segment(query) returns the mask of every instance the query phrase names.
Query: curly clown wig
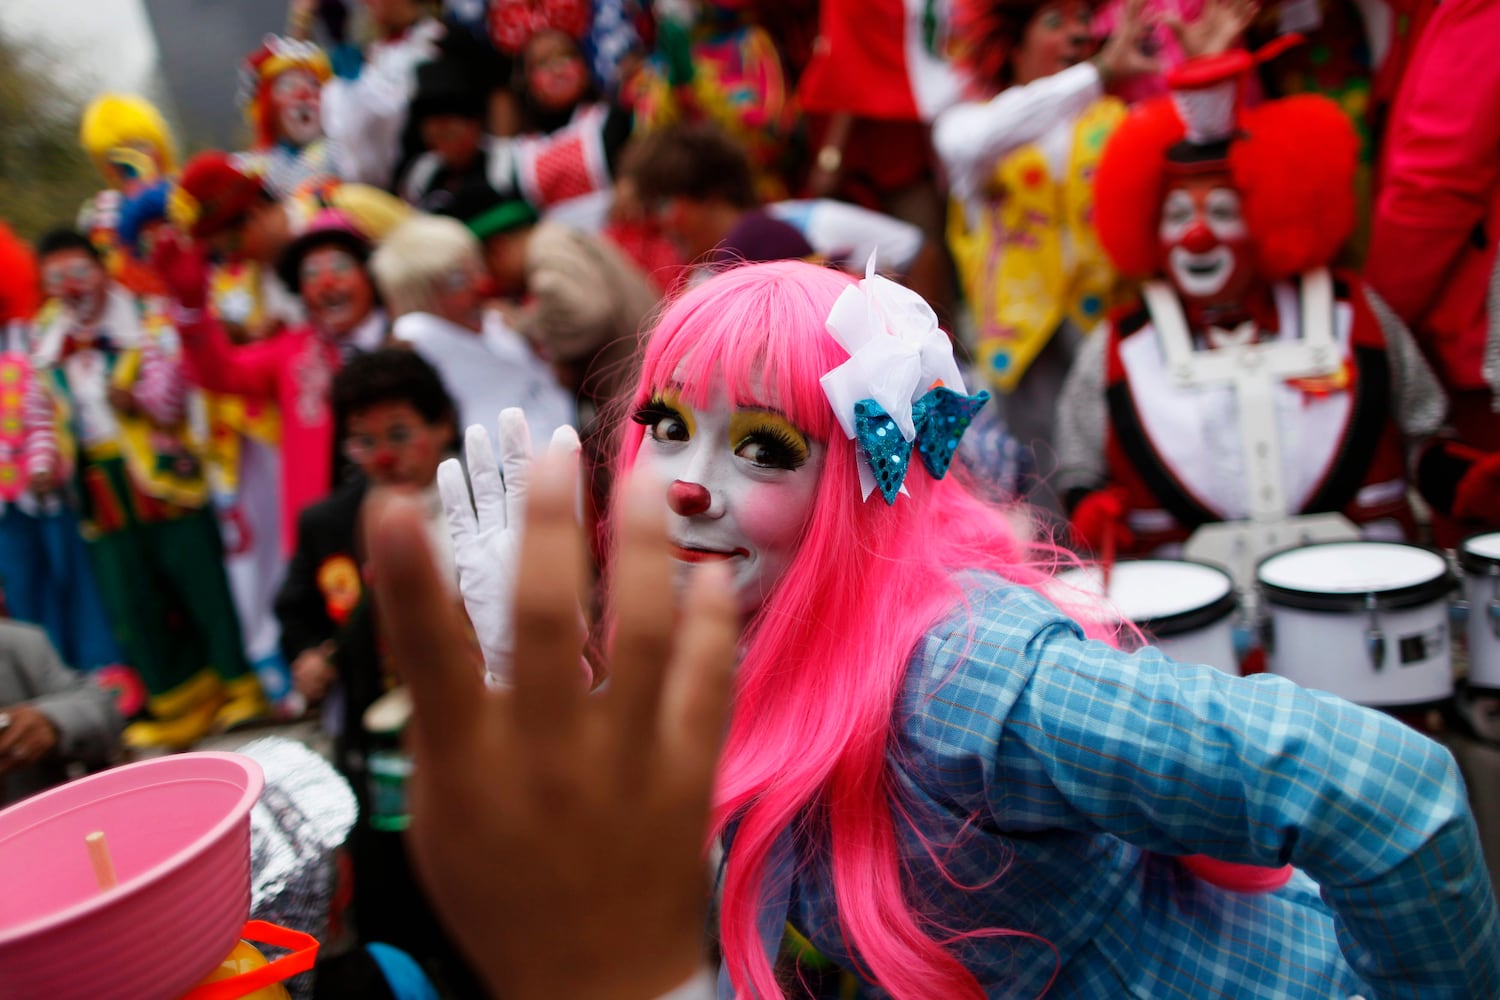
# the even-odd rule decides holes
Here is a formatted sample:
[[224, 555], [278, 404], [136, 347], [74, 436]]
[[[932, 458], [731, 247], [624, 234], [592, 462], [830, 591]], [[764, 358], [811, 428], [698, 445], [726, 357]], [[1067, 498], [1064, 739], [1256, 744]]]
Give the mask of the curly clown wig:
[[[1359, 141], [1345, 114], [1330, 99], [1309, 95], [1275, 100], [1239, 113], [1237, 136], [1228, 145], [1227, 164], [1255, 250], [1257, 268], [1267, 280], [1277, 281], [1330, 263], [1353, 230], [1356, 207], [1353, 187]], [[1171, 100], [1164, 97], [1139, 104], [1109, 139], [1096, 175], [1094, 222], [1101, 243], [1121, 273], [1132, 278], [1154, 277], [1158, 268], [1158, 222], [1168, 178], [1168, 152], [1184, 139], [1185, 129]]]
[[[1011, 58], [1023, 39], [1028, 24], [1052, 0], [955, 0], [950, 17], [951, 58], [966, 78], [972, 95], [978, 97], [992, 96], [1011, 84]], [[1088, 6], [1095, 7], [1098, 0], [1087, 0]]]
[[246, 58], [242, 66], [239, 99], [247, 120], [254, 131], [257, 148], [267, 148], [275, 144], [277, 140], [272, 88], [278, 77], [293, 70], [301, 70], [312, 74], [320, 87], [333, 76], [330, 60], [323, 49], [313, 43], [268, 34], [259, 47]]
[[80, 142], [103, 174], [108, 177], [107, 159], [110, 152], [126, 145], [142, 145], [154, 150], [163, 173], [169, 175], [176, 171], [176, 149], [170, 130], [158, 109], [145, 99], [132, 95], [106, 93], [97, 97], [85, 108], [80, 125]]

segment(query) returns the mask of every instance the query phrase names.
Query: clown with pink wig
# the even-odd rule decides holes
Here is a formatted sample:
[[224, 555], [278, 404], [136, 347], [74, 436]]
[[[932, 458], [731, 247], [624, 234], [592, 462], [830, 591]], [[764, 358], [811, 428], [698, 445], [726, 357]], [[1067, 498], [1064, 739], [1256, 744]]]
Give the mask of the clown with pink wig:
[[[1377, 712], [1287, 682], [1169, 661], [1155, 648], [1121, 651], [1115, 631], [1084, 615], [1053, 575], [1057, 558], [1021, 542], [1004, 513], [976, 498], [962, 462], [952, 460], [972, 416], [988, 401], [970, 391], [928, 304], [872, 271], [863, 280], [797, 261], [737, 267], [701, 284], [668, 305], [646, 341], [627, 421], [620, 422], [613, 571], [595, 651], [609, 651], [620, 669], [591, 696], [575, 695], [601, 727], [621, 698], [646, 696], [624, 665], [640, 659], [641, 565], [634, 535], [651, 507], [684, 597], [685, 630], [712, 589], [739, 627], [729, 721], [706, 824], [723, 861], [714, 867], [720, 951], [717, 996], [783, 998], [783, 941], [800, 941], [856, 980], [866, 996], [912, 997], [1475, 997], [1500, 995], [1500, 924], [1461, 778], [1447, 750]], [[464, 780], [428, 771], [429, 748], [472, 724], [530, 726], [527, 713], [557, 711], [563, 682], [539, 701], [537, 657], [571, 680], [585, 638], [569, 624], [571, 560], [547, 564], [545, 581], [528, 561], [531, 531], [555, 530], [570, 504], [550, 459], [528, 485], [529, 453], [523, 415], [507, 410], [499, 420], [500, 461], [482, 428], [469, 428], [468, 474], [446, 462], [438, 477], [455, 545], [461, 590], [486, 660], [491, 691], [437, 618], [385, 591], [380, 608], [399, 645], [428, 651], [430, 671], [414, 680], [420, 742], [413, 832], [432, 839], [425, 869], [444, 912], [497, 992], [522, 973], [488, 957], [499, 923], [485, 931], [487, 886], [499, 897], [519, 884], [486, 848], [514, 819], [522, 797], [557, 790], [588, 774], [559, 766], [492, 805], [459, 801]], [[672, 889], [624, 872], [590, 904], [671, 922], [653, 903]], [[689, 978], [692, 934], [685, 954], [630, 954], [638, 975], [632, 993], [653, 996]], [[598, 852], [622, 850], [656, 799], [638, 792], [630, 816], [598, 817]], [[375, 518], [379, 587], [411, 550]], [[492, 756], [474, 774], [484, 785], [536, 759], [503, 755], [510, 742], [479, 741]], [[577, 758], [574, 740], [601, 740], [604, 730], [531, 730], [554, 754]], [[607, 801], [616, 772], [595, 778], [601, 800], [556, 799], [545, 815], [586, 817], [594, 801]], [[442, 834], [434, 818], [450, 805], [477, 826], [463, 838], [472, 854]], [[1232, 866], [1208, 878], [1183, 859], [1204, 854]], [[713, 996], [706, 969], [673, 996]], [[667, 838], [679, 851], [698, 843], [690, 827]], [[537, 639], [535, 609], [546, 603], [546, 645]], [[444, 727], [423, 726], [423, 712], [443, 708]], [[667, 657], [670, 635], [645, 656]]]

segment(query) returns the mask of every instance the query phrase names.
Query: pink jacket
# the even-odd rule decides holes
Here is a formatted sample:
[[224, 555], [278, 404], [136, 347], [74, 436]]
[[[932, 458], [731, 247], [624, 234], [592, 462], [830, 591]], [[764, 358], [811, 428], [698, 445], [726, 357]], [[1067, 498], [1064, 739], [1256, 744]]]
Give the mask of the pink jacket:
[[282, 518], [283, 551], [288, 555], [295, 549], [297, 516], [304, 507], [325, 497], [331, 489], [335, 430], [330, 399], [331, 380], [341, 364], [337, 346], [305, 323], [291, 328], [267, 340], [246, 345], [232, 345], [220, 324], [206, 313], [200, 321], [179, 324], [186, 373], [191, 380], [205, 390], [274, 402], [281, 412]]
[[1387, 133], [1383, 185], [1378, 197], [1366, 273], [1368, 281], [1409, 325], [1434, 361], [1446, 386], [1460, 390], [1483, 388], [1482, 361], [1487, 332], [1486, 295], [1500, 233], [1500, 62], [1487, 40], [1500, 39], [1500, 5], [1490, 0], [1445, 0], [1437, 8], [1417, 46], [1396, 99]]

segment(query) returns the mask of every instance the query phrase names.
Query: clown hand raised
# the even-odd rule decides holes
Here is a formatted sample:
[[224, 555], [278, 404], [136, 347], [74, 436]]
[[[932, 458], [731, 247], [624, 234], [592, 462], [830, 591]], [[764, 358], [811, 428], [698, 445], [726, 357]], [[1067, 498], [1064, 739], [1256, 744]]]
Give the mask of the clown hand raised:
[[[503, 410], [498, 417], [499, 462], [484, 427], [471, 424], [464, 435], [468, 477], [456, 459], [445, 460], [438, 468], [437, 481], [448, 524], [461, 595], [484, 657], [487, 684], [501, 687], [510, 684], [515, 638], [513, 605], [528, 476], [532, 462], [531, 437], [523, 411], [514, 407]], [[549, 450], [576, 462], [581, 443], [574, 428], [564, 425], [554, 431]]]

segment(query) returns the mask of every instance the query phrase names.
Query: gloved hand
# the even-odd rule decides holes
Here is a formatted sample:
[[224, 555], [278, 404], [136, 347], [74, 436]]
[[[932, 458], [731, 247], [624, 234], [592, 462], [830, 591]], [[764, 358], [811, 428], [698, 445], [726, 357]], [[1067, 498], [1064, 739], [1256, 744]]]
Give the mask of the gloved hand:
[[203, 251], [178, 232], [169, 230], [161, 234], [156, 240], [151, 265], [167, 288], [173, 299], [184, 309], [197, 310], [204, 308], [208, 302], [209, 266], [207, 258]]
[[1086, 494], [1078, 503], [1072, 514], [1070, 527], [1076, 543], [1094, 553], [1100, 553], [1108, 547], [1106, 540], [1112, 536], [1115, 548], [1124, 549], [1133, 546], [1135, 538], [1125, 518], [1130, 509], [1127, 493], [1123, 487], [1111, 486]]
[[1500, 451], [1481, 456], [1472, 464], [1459, 482], [1455, 490], [1452, 514], [1457, 519], [1468, 522], [1481, 522], [1487, 526], [1500, 525]]
[[[490, 684], [510, 684], [515, 642], [513, 600], [522, 532], [526, 488], [532, 457], [529, 429], [521, 408], [507, 408], [498, 416], [499, 466], [487, 432], [480, 425], [469, 426], [464, 437], [469, 480], [456, 459], [445, 460], [438, 468], [437, 481], [448, 524], [461, 595], [483, 655]], [[550, 450], [576, 457], [581, 446], [575, 429], [564, 425], [553, 434]]]

